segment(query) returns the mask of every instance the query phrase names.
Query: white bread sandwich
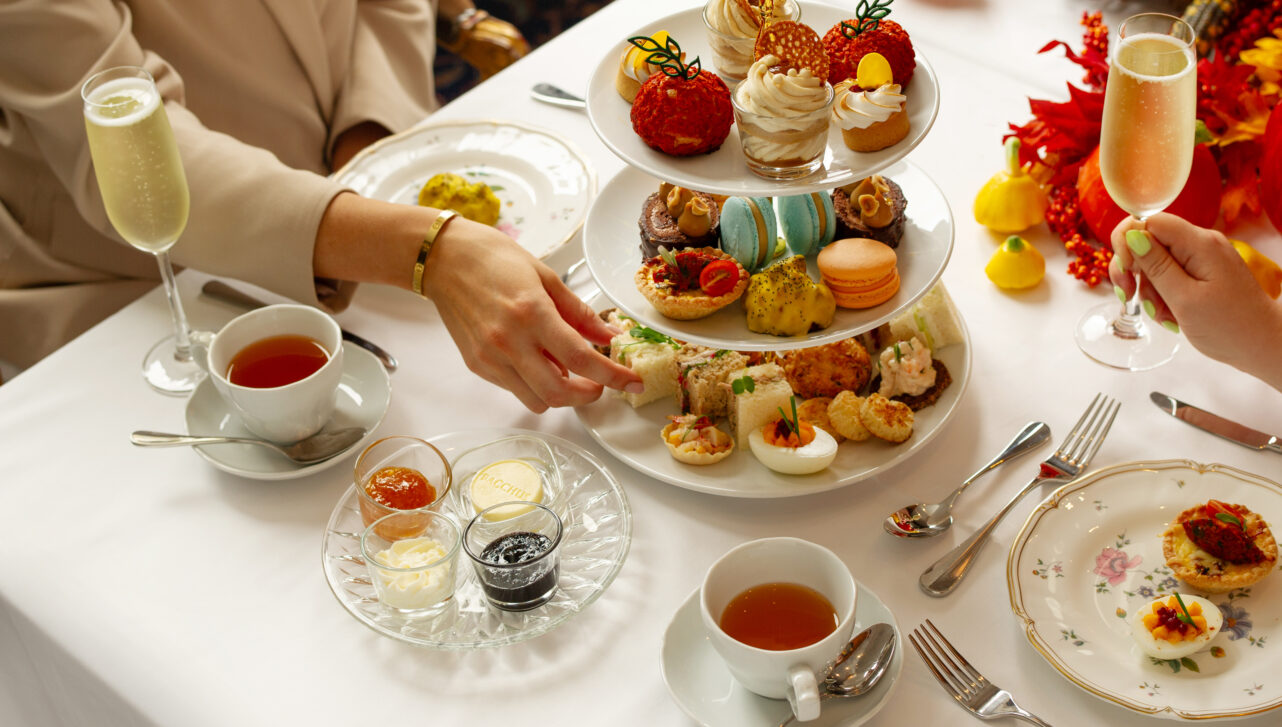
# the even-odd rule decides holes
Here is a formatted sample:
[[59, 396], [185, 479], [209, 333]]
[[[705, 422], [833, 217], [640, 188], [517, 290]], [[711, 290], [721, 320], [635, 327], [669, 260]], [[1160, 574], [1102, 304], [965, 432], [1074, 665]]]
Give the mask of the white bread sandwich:
[[634, 325], [613, 338], [610, 345], [610, 358], [630, 368], [641, 377], [645, 390], [637, 395], [620, 391], [619, 395], [636, 408], [657, 400], [673, 396], [676, 392], [675, 357], [679, 344], [666, 335], [645, 327]]
[[780, 410], [791, 411], [790, 400], [793, 394], [782, 367], [773, 362], [741, 369], [730, 374], [726, 388], [732, 399], [729, 406], [728, 419], [732, 434], [741, 450], [749, 448], [748, 437], [751, 432], [781, 418]]

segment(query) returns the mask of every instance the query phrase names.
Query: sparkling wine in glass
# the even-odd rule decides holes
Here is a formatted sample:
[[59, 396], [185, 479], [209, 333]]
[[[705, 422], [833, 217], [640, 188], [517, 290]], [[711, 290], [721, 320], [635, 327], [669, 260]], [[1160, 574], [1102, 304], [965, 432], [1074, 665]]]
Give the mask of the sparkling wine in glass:
[[175, 333], [156, 344], [148, 353], [143, 364], [144, 379], [161, 393], [179, 395], [191, 392], [205, 375], [192, 356], [191, 335], [175, 286], [172, 265], [167, 253], [185, 230], [189, 209], [189, 194], [184, 171], [161, 95], [148, 71], [137, 67], [117, 67], [95, 74], [82, 86], [86, 130], [97, 181], [109, 220], [120, 236], [133, 246], [156, 256], [169, 305]]
[[[1100, 170], [1103, 183], [1113, 200], [1124, 210], [1141, 221], [1167, 207], [1181, 193], [1191, 169], [1194, 144], [1196, 101], [1196, 66], [1191, 28], [1178, 18], [1164, 14], [1148, 13], [1132, 16], [1121, 24], [1113, 50], [1105, 96], [1100, 145]], [[1115, 368], [1136, 371], [1150, 369], [1169, 361], [1179, 347], [1179, 337], [1142, 318], [1138, 291], [1120, 307], [1110, 302], [1093, 308], [1079, 321], [1075, 334], [1079, 347], [1096, 361]]]

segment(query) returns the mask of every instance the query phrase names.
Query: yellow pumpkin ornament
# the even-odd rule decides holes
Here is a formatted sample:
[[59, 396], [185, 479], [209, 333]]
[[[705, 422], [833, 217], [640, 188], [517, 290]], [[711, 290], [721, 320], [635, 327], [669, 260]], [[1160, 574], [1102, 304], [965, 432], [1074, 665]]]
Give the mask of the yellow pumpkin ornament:
[[1017, 233], [1044, 221], [1048, 200], [1046, 193], [1038, 182], [1023, 170], [1019, 162], [1020, 141], [1012, 136], [1005, 144], [1006, 169], [990, 178], [976, 196], [973, 208], [975, 218], [978, 223], [994, 231], [1004, 233]]
[[1282, 267], [1247, 243], [1239, 240], [1230, 239], [1231, 244], [1242, 258], [1259, 285], [1272, 299], [1277, 299], [1282, 292]]
[[1035, 287], [1045, 276], [1045, 262], [1041, 253], [1032, 245], [1018, 235], [1010, 235], [996, 251], [985, 267], [985, 273], [990, 280], [999, 287], [1006, 289], [1021, 289]]

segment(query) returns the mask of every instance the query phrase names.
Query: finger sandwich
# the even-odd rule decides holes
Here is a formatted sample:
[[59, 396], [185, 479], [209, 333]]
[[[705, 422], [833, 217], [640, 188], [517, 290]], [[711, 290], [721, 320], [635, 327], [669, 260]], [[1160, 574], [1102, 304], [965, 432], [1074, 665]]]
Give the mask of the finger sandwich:
[[[730, 427], [739, 447], [749, 448], [748, 437], [752, 431], [759, 429], [781, 417], [780, 410], [790, 411], [790, 399], [793, 394], [782, 367], [773, 362], [740, 369], [731, 373], [725, 387], [730, 397], [728, 419]], [[746, 377], [752, 380], [752, 386], [734, 386], [734, 382], [743, 381]]]

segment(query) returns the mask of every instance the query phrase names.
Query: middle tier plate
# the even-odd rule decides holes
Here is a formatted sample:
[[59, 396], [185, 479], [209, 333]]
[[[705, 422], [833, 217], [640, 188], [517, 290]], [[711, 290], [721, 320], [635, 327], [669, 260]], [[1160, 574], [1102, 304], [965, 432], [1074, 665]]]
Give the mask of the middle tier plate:
[[[657, 191], [661, 180], [629, 167], [608, 182], [590, 209], [584, 229], [584, 250], [588, 269], [608, 299], [640, 323], [684, 341], [742, 351], [781, 350], [813, 346], [844, 339], [881, 325], [917, 301], [939, 280], [951, 254], [955, 230], [950, 209], [941, 190], [921, 169], [904, 160], [881, 173], [899, 184], [907, 201], [905, 231], [897, 250], [900, 290], [886, 303], [867, 309], [838, 309], [833, 323], [828, 328], [799, 336], [783, 337], [749, 331], [743, 305], [738, 301], [708, 317], [691, 321], [679, 321], [663, 317], [635, 287], [634, 275], [642, 263], [638, 223], [645, 197]], [[820, 280], [814, 257], [807, 258], [811, 279]]]

